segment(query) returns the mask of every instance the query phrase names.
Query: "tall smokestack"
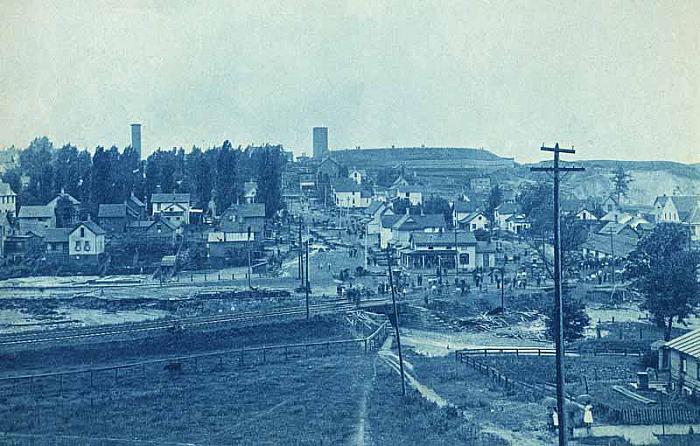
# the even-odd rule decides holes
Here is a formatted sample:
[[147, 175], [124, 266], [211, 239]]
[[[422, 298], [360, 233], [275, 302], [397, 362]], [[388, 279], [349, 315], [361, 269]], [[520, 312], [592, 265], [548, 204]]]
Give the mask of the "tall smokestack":
[[323, 158], [328, 156], [328, 127], [313, 127], [313, 158]]
[[139, 160], [141, 160], [141, 123], [132, 123], [131, 126], [131, 145], [134, 151], [138, 154]]

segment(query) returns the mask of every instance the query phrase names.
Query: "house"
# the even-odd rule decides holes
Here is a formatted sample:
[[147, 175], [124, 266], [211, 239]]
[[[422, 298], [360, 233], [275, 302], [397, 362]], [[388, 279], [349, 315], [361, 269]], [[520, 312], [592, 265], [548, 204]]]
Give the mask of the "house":
[[452, 214], [453, 225], [456, 226], [460, 220], [462, 220], [474, 212], [478, 211], [478, 206], [474, 202], [466, 200], [455, 201], [452, 205]]
[[608, 222], [598, 230], [598, 234], [606, 235], [610, 236], [611, 233], [619, 236], [626, 237], [633, 239], [638, 239], [639, 237], [638, 233], [630, 226], [627, 224], [623, 224], [615, 222]]
[[587, 208], [582, 208], [582, 209], [578, 211], [575, 215], [575, 219], [576, 218], [583, 221], [598, 221], [599, 219], [593, 211]]
[[425, 269], [434, 270], [438, 267], [454, 270], [456, 256], [458, 256], [460, 270], [473, 270], [476, 266], [476, 252], [477, 242], [472, 232], [466, 231], [445, 231], [443, 232], [414, 232], [410, 237], [410, 249], [401, 251], [401, 263], [404, 267], [412, 269]]
[[609, 211], [598, 220], [604, 222], [615, 222], [625, 224], [633, 219], [634, 215], [624, 211], [618, 209], [618, 210]]
[[126, 229], [127, 224], [129, 221], [126, 204], [100, 204], [98, 208], [98, 214], [97, 221], [100, 226], [110, 233], [124, 233]]
[[5, 258], [14, 261], [37, 256], [43, 252], [43, 240], [41, 236], [33, 232], [29, 232], [25, 234], [16, 234], [4, 235], [3, 251]]
[[80, 201], [62, 190], [55, 198], [48, 202], [46, 206], [52, 208], [56, 219], [56, 227], [72, 228], [80, 219]]
[[141, 220], [145, 219], [146, 215], [146, 205], [134, 195], [133, 191], [125, 201], [125, 203], [127, 210], [127, 214], [133, 218], [133, 220]]
[[246, 232], [248, 227], [251, 227], [251, 231], [254, 232], [254, 238], [261, 241], [264, 237], [264, 232], [266, 220], [266, 208], [264, 203], [246, 203], [244, 204], [233, 204], [224, 212], [220, 219], [219, 226], [224, 231], [235, 226], [239, 226], [245, 228]]
[[151, 195], [152, 215], [154, 217], [159, 216], [163, 219], [167, 220], [178, 228], [181, 224], [190, 224], [190, 193], [155, 193]]
[[668, 196], [664, 195], [656, 198], [653, 207], [654, 207], [653, 214], [656, 222], [680, 223], [689, 226], [691, 233], [692, 240], [700, 240], [700, 195], [678, 195]]
[[246, 203], [255, 203], [257, 198], [257, 194], [258, 188], [257, 182], [253, 181], [249, 181], [244, 183], [244, 199]]
[[387, 203], [380, 201], [372, 201], [365, 211], [365, 213], [368, 217], [368, 220], [366, 224], [366, 234], [369, 238], [368, 244], [379, 245], [381, 229], [381, 223], [383, 215], [394, 215], [394, 213]]
[[499, 229], [508, 230], [508, 226], [507, 222], [510, 217], [517, 214], [519, 210], [516, 204], [507, 202], [500, 205], [495, 209], [494, 214], [496, 225]]
[[381, 221], [380, 238], [379, 242], [382, 249], [386, 248], [388, 244], [408, 246], [412, 232], [437, 232], [444, 231], [446, 227], [445, 219], [443, 214], [410, 215], [408, 212], [402, 215], [390, 214], [386, 214], [381, 217]]
[[423, 202], [423, 190], [420, 186], [406, 185], [400, 185], [396, 187], [396, 198], [401, 199], [406, 199], [410, 201], [411, 206], [420, 206]]
[[98, 264], [105, 249], [105, 236], [106, 232], [96, 223], [88, 220], [77, 224], [69, 233], [68, 247], [70, 260], [78, 263], [91, 264]]
[[614, 232], [610, 233], [590, 232], [585, 242], [581, 246], [584, 257], [593, 257], [597, 259], [606, 259], [611, 257], [624, 259], [628, 257], [631, 252], [635, 250], [639, 239], [636, 235], [633, 237], [629, 236], [624, 233], [618, 234]]
[[153, 220], [138, 220], [128, 222], [126, 226], [126, 233], [135, 238], [147, 242], [154, 242], [158, 244], [171, 244], [175, 242], [178, 230], [178, 228], [169, 221], [165, 219], [157, 219]]
[[529, 219], [523, 214], [512, 214], [506, 221], [506, 230], [516, 234], [520, 234], [530, 229], [531, 227], [531, 223]]
[[667, 342], [659, 349], [659, 369], [668, 371], [671, 388], [689, 395], [693, 395], [700, 390], [700, 329], [696, 329]]
[[46, 230], [44, 237], [45, 249], [45, 253], [48, 260], [60, 263], [65, 262], [69, 257], [69, 236], [72, 229], [70, 228], [50, 228]]
[[321, 161], [316, 170], [317, 183], [324, 183], [328, 184], [341, 177], [342, 166], [336, 161], [332, 157], [327, 157]]
[[485, 230], [488, 225], [489, 221], [485, 214], [479, 211], [469, 213], [466, 217], [458, 221], [459, 227], [464, 228], [471, 231], [481, 230]]
[[337, 181], [332, 185], [332, 189], [336, 206], [343, 208], [367, 208], [370, 204], [372, 196], [372, 192], [351, 180], [345, 181]]
[[45, 233], [46, 229], [52, 228], [56, 228], [56, 215], [53, 207], [37, 205], [25, 205], [20, 208], [17, 219], [19, 223], [19, 230], [20, 234], [27, 234], [31, 232], [41, 236]]
[[621, 210], [620, 205], [615, 197], [611, 196], [609, 196], [604, 200], [603, 201], [601, 207], [607, 213], [613, 212], [617, 212]]
[[355, 169], [351, 169], [348, 174], [348, 177], [357, 184], [362, 184], [363, 180], [366, 176], [366, 171], [362, 170]]
[[224, 220], [221, 223], [219, 230], [207, 233], [207, 255], [210, 260], [216, 264], [227, 264], [242, 265], [247, 263], [248, 253], [252, 256], [257, 257], [261, 250], [263, 239], [264, 229], [263, 225]]
[[0, 181], [0, 213], [15, 215], [16, 211], [16, 193], [12, 189], [9, 184]]
[[494, 268], [496, 265], [496, 249], [495, 244], [483, 241], [478, 241], [476, 249], [476, 259], [475, 266], [478, 268], [485, 269]]

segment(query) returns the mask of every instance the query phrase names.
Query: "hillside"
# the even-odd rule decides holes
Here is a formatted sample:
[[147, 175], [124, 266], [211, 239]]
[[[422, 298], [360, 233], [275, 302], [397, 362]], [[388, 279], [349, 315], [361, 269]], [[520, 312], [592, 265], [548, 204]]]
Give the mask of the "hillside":
[[[562, 187], [571, 194], [579, 198], [590, 196], [604, 197], [609, 194], [612, 189], [611, 178], [611, 171], [620, 165], [631, 175], [632, 181], [630, 185], [629, 199], [633, 204], [651, 205], [656, 196], [665, 194], [670, 195], [675, 193], [686, 194], [700, 194], [700, 166], [666, 161], [631, 161], [591, 160], [564, 164], [580, 166], [586, 168], [586, 172], [569, 175], [565, 180]], [[515, 169], [515, 175], [509, 175], [505, 169], [498, 172], [499, 176], [505, 179], [509, 178], [517, 182], [541, 180], [542, 174], [535, 174], [529, 171], [529, 167], [545, 165], [546, 161], [537, 164], [525, 165]]]

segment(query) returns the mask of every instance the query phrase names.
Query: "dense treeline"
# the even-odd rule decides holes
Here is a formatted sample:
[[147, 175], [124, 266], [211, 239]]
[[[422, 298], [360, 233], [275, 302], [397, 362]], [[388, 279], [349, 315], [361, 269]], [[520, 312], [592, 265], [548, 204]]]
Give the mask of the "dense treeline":
[[203, 150], [195, 146], [187, 153], [182, 149], [158, 150], [150, 155], [145, 162], [140, 161], [136, 152], [130, 146], [121, 151], [115, 146], [108, 149], [97, 147], [93, 153], [68, 144], [56, 149], [47, 137], [34, 139], [20, 154], [19, 165], [2, 174], [2, 179], [18, 193], [18, 205], [45, 204], [63, 190], [81, 201], [84, 213], [95, 216], [99, 203], [121, 203], [132, 193], [144, 202], [156, 191], [166, 192], [190, 193], [193, 207], [207, 210], [212, 199], [219, 213], [235, 202], [242, 201], [245, 182], [253, 180], [258, 182], [257, 201], [266, 203], [268, 215], [272, 215], [281, 208], [281, 176], [285, 161], [282, 145], [266, 145], [261, 147], [233, 148], [228, 139], [223, 145]]

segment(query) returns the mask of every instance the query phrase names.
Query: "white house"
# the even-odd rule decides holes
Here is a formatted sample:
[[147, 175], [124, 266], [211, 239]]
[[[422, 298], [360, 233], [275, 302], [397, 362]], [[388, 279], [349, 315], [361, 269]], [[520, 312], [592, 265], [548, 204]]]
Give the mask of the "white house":
[[471, 231], [481, 230], [485, 230], [488, 225], [489, 220], [481, 211], [477, 211], [471, 213], [464, 218], [458, 221], [460, 226], [467, 229]]
[[507, 222], [509, 218], [518, 213], [518, 206], [513, 203], [503, 203], [496, 208], [494, 214], [498, 228], [504, 230], [508, 230], [508, 224]]
[[516, 234], [520, 234], [525, 231], [531, 229], [531, 223], [524, 214], [513, 214], [507, 219], [506, 224], [506, 230]]
[[423, 192], [421, 187], [410, 185], [399, 185], [396, 189], [396, 197], [400, 199], [408, 199], [412, 206], [420, 206], [423, 202]]
[[343, 208], [367, 208], [370, 204], [372, 197], [372, 193], [367, 189], [363, 188], [358, 184], [352, 181], [335, 182], [332, 187], [336, 206]]
[[0, 213], [8, 213], [14, 215], [16, 212], [16, 194], [8, 184], [0, 181]]
[[472, 270], [476, 267], [477, 253], [477, 242], [472, 232], [466, 231], [446, 232], [414, 232], [410, 238], [410, 249], [401, 252], [401, 263], [404, 267], [412, 269], [429, 269], [433, 270], [438, 267], [454, 270], [455, 266], [455, 259], [458, 258], [460, 270]]
[[587, 221], [596, 221], [599, 219], [598, 218], [593, 212], [586, 208], [583, 208], [576, 213], [575, 217], [580, 220]]
[[98, 225], [91, 221], [85, 221], [77, 224], [69, 234], [68, 243], [69, 256], [71, 260], [83, 263], [98, 263], [100, 255], [104, 253], [105, 245], [105, 236], [106, 232]]
[[244, 198], [246, 203], [254, 203], [256, 202], [258, 186], [256, 181], [249, 181], [244, 183]]
[[175, 226], [178, 227], [183, 224], [189, 224], [190, 220], [190, 193], [155, 193], [151, 195], [152, 213], [153, 217], [159, 216], [163, 219], [168, 221]]
[[381, 216], [380, 247], [383, 249], [387, 247], [389, 243], [396, 246], [401, 245], [408, 246], [411, 233], [418, 232], [430, 232], [437, 233], [445, 230], [446, 226], [444, 214], [411, 215], [407, 213], [402, 215], [385, 215]]
[[352, 180], [357, 184], [362, 184], [363, 180], [366, 176], [366, 172], [362, 170], [355, 169], [351, 169], [348, 173], [348, 177]]
[[683, 196], [679, 195], [669, 196], [664, 195], [657, 197], [654, 203], [654, 215], [656, 222], [677, 223], [687, 225], [691, 231], [691, 237], [695, 240], [700, 240], [700, 195], [687, 195]]

